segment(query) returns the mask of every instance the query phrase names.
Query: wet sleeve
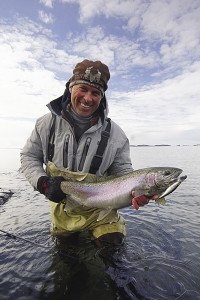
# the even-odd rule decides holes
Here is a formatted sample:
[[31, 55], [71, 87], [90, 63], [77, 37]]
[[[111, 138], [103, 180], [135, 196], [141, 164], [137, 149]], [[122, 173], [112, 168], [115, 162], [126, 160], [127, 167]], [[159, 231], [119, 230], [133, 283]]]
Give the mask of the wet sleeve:
[[130, 156], [130, 147], [128, 139], [127, 138], [123, 146], [117, 150], [113, 163], [111, 165], [108, 170], [108, 175], [120, 176], [129, 173], [133, 171], [133, 169], [132, 164]]
[[43, 149], [41, 138], [41, 137], [38, 131], [38, 123], [37, 121], [34, 129], [31, 135], [27, 141], [20, 154], [21, 158], [21, 170], [24, 174], [27, 179], [34, 188], [36, 188], [38, 179], [41, 176], [45, 176], [46, 174], [43, 167], [44, 160]]

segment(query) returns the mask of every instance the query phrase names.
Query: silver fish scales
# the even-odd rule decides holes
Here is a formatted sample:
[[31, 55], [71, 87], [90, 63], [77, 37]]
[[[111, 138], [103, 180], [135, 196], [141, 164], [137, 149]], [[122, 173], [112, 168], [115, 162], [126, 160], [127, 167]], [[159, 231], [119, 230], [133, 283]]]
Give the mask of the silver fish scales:
[[117, 177], [105, 177], [105, 179], [93, 183], [79, 182], [65, 181], [61, 183], [61, 189], [67, 196], [66, 202], [68, 198], [80, 205], [92, 208], [98, 208], [106, 210], [119, 209], [132, 205], [132, 201], [131, 192], [134, 191], [136, 197], [141, 195], [145, 195], [150, 198], [154, 195], [158, 195], [158, 199], [166, 196], [173, 192], [186, 178], [186, 176], [179, 177], [182, 172], [182, 169], [171, 167], [155, 167], [151, 168], [146, 168], [137, 170], [125, 175]]

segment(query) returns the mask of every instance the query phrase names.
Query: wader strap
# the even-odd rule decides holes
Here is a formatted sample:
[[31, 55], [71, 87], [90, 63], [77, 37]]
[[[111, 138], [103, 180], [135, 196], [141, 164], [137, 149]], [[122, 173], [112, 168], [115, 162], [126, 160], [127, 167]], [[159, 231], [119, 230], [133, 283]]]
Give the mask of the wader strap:
[[[107, 145], [109, 137], [110, 137], [111, 123], [110, 118], [106, 119], [107, 123], [107, 125], [104, 131], [102, 131], [101, 135], [101, 139], [95, 155], [94, 156], [92, 160], [90, 168], [89, 173], [94, 174], [97, 172], [101, 164], [103, 157], [103, 155]], [[53, 120], [52, 125], [50, 131], [48, 147], [48, 160], [51, 161], [54, 155], [54, 151], [55, 145], [54, 146], [55, 134], [55, 127], [56, 117], [53, 113]]]
[[51, 161], [52, 161], [52, 159], [54, 155], [54, 151], [55, 145], [54, 146], [55, 134], [55, 129], [56, 115], [52, 114], [53, 120], [50, 131], [49, 139], [48, 148], [48, 160]]
[[107, 124], [107, 125], [104, 131], [102, 131], [101, 135], [101, 139], [95, 155], [94, 156], [92, 160], [90, 168], [89, 173], [94, 174], [96, 174], [101, 164], [106, 147], [108, 143], [108, 140], [110, 136], [111, 126], [111, 122], [109, 118], [107, 120], [106, 118]]

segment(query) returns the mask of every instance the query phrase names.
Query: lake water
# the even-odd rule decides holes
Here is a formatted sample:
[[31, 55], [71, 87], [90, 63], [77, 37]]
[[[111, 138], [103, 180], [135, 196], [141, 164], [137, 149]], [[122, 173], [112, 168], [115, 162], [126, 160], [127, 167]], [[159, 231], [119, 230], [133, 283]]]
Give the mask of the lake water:
[[157, 166], [175, 166], [183, 169], [188, 178], [175, 192], [167, 197], [167, 202], [165, 206], [158, 205], [153, 202], [137, 211], [130, 208], [122, 209], [121, 213], [126, 220], [127, 236], [124, 245], [113, 254], [109, 252], [104, 255], [103, 250], [99, 251], [91, 241], [87, 233], [83, 233], [75, 239], [68, 242], [53, 238], [49, 233], [50, 221], [48, 202], [27, 183], [22, 174], [17, 171], [19, 167], [19, 149], [0, 149], [0, 187], [14, 191], [13, 196], [4, 204], [0, 206], [0, 229], [10, 232], [36, 244], [5, 236], [2, 232], [0, 236], [0, 299], [31, 299], [71, 299], [85, 299], [90, 300], [104, 299], [108, 300], [119, 299], [140, 299], [149, 300], [172, 299], [183, 300], [190, 299], [195, 300], [200, 298], [200, 190], [199, 184], [200, 172], [200, 147], [184, 147], [131, 147], [131, 153], [134, 169], [139, 168]]

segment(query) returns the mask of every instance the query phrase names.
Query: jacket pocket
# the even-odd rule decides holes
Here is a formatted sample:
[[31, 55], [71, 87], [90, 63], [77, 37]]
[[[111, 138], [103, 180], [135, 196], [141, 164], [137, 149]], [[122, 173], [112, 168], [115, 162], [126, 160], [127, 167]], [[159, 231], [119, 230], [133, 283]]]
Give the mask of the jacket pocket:
[[63, 167], [66, 168], [68, 167], [68, 154], [69, 140], [70, 135], [68, 134], [66, 137], [63, 149]]
[[80, 171], [84, 170], [83, 169], [83, 168], [85, 161], [88, 151], [91, 141], [91, 139], [89, 136], [86, 140], [82, 154], [78, 169]]

